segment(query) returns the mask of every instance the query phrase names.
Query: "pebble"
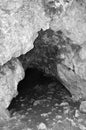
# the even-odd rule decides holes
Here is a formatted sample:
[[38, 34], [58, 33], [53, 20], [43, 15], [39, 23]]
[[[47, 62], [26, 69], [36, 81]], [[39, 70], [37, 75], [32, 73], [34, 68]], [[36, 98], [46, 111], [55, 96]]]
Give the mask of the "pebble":
[[56, 107], [60, 105], [58, 104], [57, 102], [54, 106]]
[[58, 115], [55, 117], [58, 119], [62, 119], [62, 116]]
[[66, 106], [70, 105], [66, 102], [64, 102], [59, 105], [61, 106]]
[[45, 113], [41, 114], [41, 116], [46, 117], [48, 117], [48, 113]]
[[33, 105], [34, 106], [38, 106], [36, 105], [40, 104], [40, 100], [38, 100], [34, 102]]
[[80, 111], [86, 113], [86, 101], [82, 101], [80, 105]]
[[47, 128], [45, 124], [44, 123], [40, 123], [38, 126], [38, 130], [47, 130]]
[[75, 116], [77, 119], [80, 115], [79, 116], [79, 111], [77, 109], [75, 112]]
[[65, 109], [67, 110], [64, 110], [64, 114], [68, 114], [69, 113], [69, 109]]
[[81, 119], [78, 119], [79, 124], [80, 123], [83, 122], [83, 119], [79, 118]]

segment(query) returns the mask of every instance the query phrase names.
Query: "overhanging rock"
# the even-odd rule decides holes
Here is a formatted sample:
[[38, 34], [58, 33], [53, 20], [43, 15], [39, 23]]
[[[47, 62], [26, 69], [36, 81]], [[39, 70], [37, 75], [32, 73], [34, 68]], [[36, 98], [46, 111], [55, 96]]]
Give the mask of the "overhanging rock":
[[41, 1], [32, 0], [19, 1], [17, 0], [15, 4], [17, 6], [14, 6], [14, 1], [10, 2], [7, 0], [8, 1], [3, 1], [1, 2], [0, 15], [0, 65], [2, 65], [6, 63], [8, 61], [13, 57], [17, 57], [21, 55], [22, 54], [24, 54], [33, 48], [33, 43], [37, 36], [37, 32], [42, 29], [41, 28], [45, 30], [49, 28], [49, 21], [50, 19], [46, 17], [45, 16], [44, 10]]

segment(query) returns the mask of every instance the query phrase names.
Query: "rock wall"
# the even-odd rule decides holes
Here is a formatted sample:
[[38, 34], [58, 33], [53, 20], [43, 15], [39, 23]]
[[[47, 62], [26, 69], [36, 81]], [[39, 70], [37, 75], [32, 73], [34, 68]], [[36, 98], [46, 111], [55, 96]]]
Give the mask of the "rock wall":
[[0, 68], [0, 121], [1, 119], [1, 118], [6, 119], [10, 118], [9, 117], [9, 115], [7, 111], [6, 110], [10, 104], [10, 103], [13, 98], [13, 97], [17, 96], [18, 92], [17, 91], [17, 86], [20, 80], [21, 81], [24, 77], [24, 72], [23, 68], [21, 64], [17, 59], [14, 59], [12, 60], [4, 65], [4, 66]]
[[46, 18], [44, 14], [43, 9], [41, 2], [42, 1], [32, 0], [18, 0], [14, 2], [14, 0], [11, 1], [11, 2], [9, 0], [5, 1], [1, 1], [0, 4], [0, 44], [1, 42], [0, 47], [0, 65], [2, 65], [6, 63], [8, 61], [13, 57], [17, 57], [21, 55], [22, 54], [24, 54], [33, 48], [33, 43], [37, 36], [37, 33], [42, 27], [45, 31], [45, 29], [49, 28], [49, 18]]
[[[17, 85], [19, 81], [23, 78], [24, 74], [23, 68], [21, 66], [18, 60], [10, 60], [21, 55], [23, 55], [31, 50], [31, 54], [25, 54], [28, 55], [28, 59], [23, 58], [23, 60], [27, 61], [29, 65], [36, 61], [36, 65], [41, 66], [41, 62], [42, 64], [43, 62], [42, 69], [46, 69], [47, 73], [50, 73], [55, 76], [60, 78], [60, 79], [67, 88], [77, 100], [81, 98], [82, 98], [86, 99], [86, 64], [86, 55], [85, 51], [86, 51], [85, 47], [86, 37], [86, 6], [85, 8], [86, 3], [82, 4], [84, 2], [74, 1], [76, 0], [67, 1], [67, 3], [66, 4], [64, 0], [59, 1], [55, 0], [53, 1], [49, 0], [45, 1], [41, 0], [15, 0], [17, 1], [11, 0], [13, 1], [7, 0], [0, 0], [0, 58], [1, 72], [0, 71], [1, 82], [0, 88], [1, 92], [0, 95], [1, 111], [3, 107], [4, 109], [8, 107], [11, 100], [16, 94]], [[53, 33], [61, 32], [59, 31], [63, 32], [59, 35], [57, 37], [55, 33], [54, 37], [51, 36], [49, 37], [43, 37], [44, 42], [41, 45], [40, 42], [34, 47], [33, 43], [35, 39], [36, 39], [38, 35], [38, 31], [42, 30], [41, 29], [45, 30], [49, 28], [51, 29], [55, 32]], [[8, 63], [11, 63], [12, 68], [8, 67], [11, 65]], [[35, 48], [35, 51], [30, 49]], [[78, 51], [77, 52], [77, 47], [79, 47]], [[47, 47], [47, 52], [46, 49], [46, 45]], [[44, 52], [42, 51], [45, 50]]]
[[[65, 4], [63, 0], [57, 3], [56, 2], [58, 1], [54, 1], [54, 2], [51, 7], [51, 5], [46, 8], [48, 8], [48, 12], [51, 8], [52, 14], [50, 11], [51, 15], [49, 13], [47, 14], [53, 17], [51, 18], [53, 19], [50, 23], [50, 28], [56, 32], [56, 31], [61, 30], [65, 36], [66, 37], [70, 39], [70, 41], [69, 45], [67, 44], [63, 44], [63, 48], [62, 46], [60, 46], [62, 49], [60, 58], [60, 60], [62, 56], [63, 57], [63, 61], [59, 64], [57, 64], [57, 71], [59, 76], [63, 83], [72, 94], [76, 100], [81, 99], [81, 98], [86, 99], [86, 44], [85, 46], [86, 42], [86, 3], [84, 0], [78, 1], [74, 0], [70, 2], [65, 6]], [[74, 47], [72, 50], [71, 44], [72, 46], [73, 44], [80, 47], [79, 51], [73, 51]], [[59, 10], [60, 8], [58, 7], [63, 7], [63, 9]], [[52, 8], [53, 6], [55, 10], [52, 10]], [[60, 12], [58, 15], [58, 11]]]

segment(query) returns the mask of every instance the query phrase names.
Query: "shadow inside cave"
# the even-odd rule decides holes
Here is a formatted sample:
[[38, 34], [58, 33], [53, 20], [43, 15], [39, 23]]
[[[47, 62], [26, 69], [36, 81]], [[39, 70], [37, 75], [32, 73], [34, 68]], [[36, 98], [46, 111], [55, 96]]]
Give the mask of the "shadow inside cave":
[[[59, 120], [59, 114], [62, 118], [63, 121], [65, 117], [71, 116], [73, 118], [74, 113], [76, 109], [77, 108], [79, 107], [79, 103], [77, 102], [75, 103], [72, 101], [70, 92], [61, 84], [61, 82], [56, 79], [56, 78], [49, 75], [46, 75], [43, 71], [39, 70], [36, 68], [28, 68], [25, 73], [25, 77], [23, 80], [19, 82], [18, 87], [18, 94], [12, 101], [8, 109], [10, 111], [12, 120], [10, 120], [9, 126], [12, 130], [13, 126], [15, 126], [20, 130], [22, 126], [22, 129], [27, 127], [32, 129], [34, 130], [38, 130], [37, 125], [38, 124], [42, 122], [48, 127], [52, 127], [53, 122]], [[21, 125], [19, 125], [18, 121], [20, 121]], [[65, 113], [66, 110], [68, 113]], [[70, 111], [69, 113], [68, 111], [69, 109]], [[58, 116], [58, 120], [57, 118]], [[17, 118], [14, 118], [15, 117]]]
[[[28, 68], [25, 73], [25, 76], [23, 80], [19, 82], [18, 87], [18, 95], [12, 100], [10, 105], [8, 109], [9, 111], [12, 110], [17, 111], [21, 111], [22, 107], [21, 106], [22, 100], [24, 100], [24, 106], [29, 105], [31, 105], [32, 101], [31, 103], [32, 97], [35, 100], [42, 99], [40, 98], [45, 98], [47, 100], [48, 95], [49, 97], [49, 91], [50, 91], [52, 99], [53, 101], [54, 97], [56, 99], [58, 103], [61, 103], [64, 98], [68, 96], [69, 97], [71, 97], [71, 95], [69, 91], [54, 77], [49, 75], [46, 75], [43, 71], [39, 70], [36, 68]], [[25, 106], [24, 109], [26, 108]], [[28, 101], [25, 101], [26, 100]]]

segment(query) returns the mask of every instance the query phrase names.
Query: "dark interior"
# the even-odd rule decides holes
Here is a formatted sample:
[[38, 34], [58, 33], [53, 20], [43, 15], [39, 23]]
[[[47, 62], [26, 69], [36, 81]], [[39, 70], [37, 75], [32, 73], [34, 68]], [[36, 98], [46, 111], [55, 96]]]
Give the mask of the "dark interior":
[[[61, 35], [62, 35], [61, 31], [56, 34], [50, 30], [48, 30], [44, 32], [41, 31], [38, 37], [35, 41], [34, 43], [34, 47], [31, 51], [26, 54], [21, 56], [18, 58], [22, 65], [25, 71], [25, 76], [23, 80], [19, 82], [18, 87], [18, 95], [12, 100], [8, 109], [10, 113], [11, 117], [10, 125], [11, 127], [15, 126], [17, 127], [11, 130], [17, 130], [15, 129], [17, 128], [22, 129], [28, 127], [32, 129], [30, 130], [40, 130], [42, 129], [38, 129], [38, 124], [43, 123], [49, 128], [51, 128], [48, 130], [61, 130], [61, 127], [58, 126], [57, 121], [59, 122], [59, 115], [64, 121], [66, 118], [70, 118], [72, 119], [74, 115], [76, 109], [79, 109], [80, 103], [81, 102], [76, 101], [75, 103], [72, 99], [72, 95], [70, 93], [63, 84], [62, 84], [57, 71], [57, 64], [61, 63], [62, 59], [60, 57], [60, 53], [66, 52], [66, 43], [69, 44], [68, 42], [63, 40]], [[64, 130], [70, 130], [68, 121], [65, 123], [66, 122], [62, 123], [64, 124], [68, 123], [68, 125], [66, 125]], [[53, 123], [55, 123], [56, 125], [54, 129]], [[59, 51], [58, 46], [59, 45], [61, 49]], [[18, 119], [20, 124], [22, 125], [18, 124]], [[45, 130], [47, 129], [43, 129], [41, 130]], [[58, 40], [58, 45], [57, 43]], [[64, 48], [65, 45], [65, 50]]]
[[[50, 84], [54, 84], [52, 83], [56, 84], [52, 86], [56, 89], [55, 93], [56, 93], [53, 98], [57, 98], [59, 103], [60, 101], [61, 103], [61, 100], [66, 96], [64, 95], [69, 95], [67, 96], [71, 97], [71, 95], [67, 89], [54, 77], [49, 75], [46, 75], [43, 71], [39, 70], [36, 68], [28, 68], [25, 72], [25, 78], [21, 81], [19, 82], [18, 87], [18, 93], [17, 97], [14, 98], [11, 103], [8, 109], [10, 110], [14, 109], [16, 112], [17, 110], [20, 111], [21, 109], [20, 104], [22, 104], [18, 102], [20, 102], [20, 97], [23, 97], [24, 98], [28, 96], [28, 98], [29, 102], [31, 98], [34, 97], [35, 99], [39, 99], [42, 94], [46, 95], [47, 96], [48, 86]], [[37, 85], [40, 86], [36, 89], [38, 89], [37, 91], [35, 88]], [[63, 92], [64, 94], [61, 93]], [[41, 88], [39, 87], [41, 86]]]
[[[36, 68], [28, 68], [25, 73], [25, 77], [18, 85], [18, 94], [12, 101], [8, 109], [11, 115], [11, 120], [9, 124], [10, 127], [13, 128], [14, 125], [15, 127], [15, 129], [13, 129], [11, 130], [16, 130], [17, 127], [19, 130], [24, 128], [28, 127], [34, 130], [38, 130], [38, 124], [43, 123], [49, 128], [56, 127], [55, 129], [53, 128], [52, 130], [57, 130], [57, 128], [61, 129], [62, 128], [58, 127], [58, 123], [56, 126], [53, 126], [53, 123], [59, 121], [59, 115], [64, 121], [64, 118], [69, 117], [72, 119], [74, 115], [76, 109], [78, 109], [80, 104], [79, 102], [73, 102], [71, 96], [70, 92], [54, 77], [49, 75], [46, 75], [43, 71], [39, 70]], [[67, 130], [69, 130], [69, 126], [68, 128], [69, 125], [67, 125], [68, 129], [64, 129]], [[68, 109], [70, 110], [68, 113]], [[64, 112], [67, 111], [67, 113]], [[18, 122], [19, 120], [19, 124]], [[64, 105], [61, 105], [62, 104]]]

